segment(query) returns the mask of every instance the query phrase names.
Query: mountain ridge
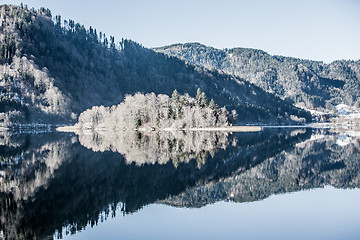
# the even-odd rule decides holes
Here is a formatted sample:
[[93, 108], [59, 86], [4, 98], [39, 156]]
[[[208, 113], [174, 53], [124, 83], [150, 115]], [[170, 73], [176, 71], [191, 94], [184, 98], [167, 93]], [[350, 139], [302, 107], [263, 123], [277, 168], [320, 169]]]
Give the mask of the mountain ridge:
[[196, 46], [206, 48], [210, 48], [216, 50], [225, 50], [223, 51], [232, 50], [237, 50], [235, 49], [242, 50], [249, 50], [254, 51], [272, 56], [272, 57], [287, 58], [288, 58], [307, 61], [320, 62], [326, 64], [330, 64], [332, 63], [341, 61], [356, 62], [360, 61], [360, 57], [359, 59], [349, 59], [341, 58], [330, 61], [320, 60], [316, 60], [309, 58], [303, 58], [289, 55], [273, 54], [270, 53], [265, 50], [257, 48], [249, 47], [236, 46], [234, 47], [228, 47], [220, 48], [205, 44], [200, 42], [194, 41], [192, 42], [184, 42], [172, 43], [167, 45], [154, 47], [150, 48], [156, 50], [169, 49], [180, 46]]
[[0, 113], [2, 124], [18, 122], [68, 123], [74, 123], [79, 113], [93, 106], [100, 105], [109, 106], [117, 104], [123, 100], [126, 94], [133, 94], [137, 92], [146, 93], [165, 94], [170, 95], [175, 88], [182, 94], [189, 93], [193, 98], [198, 87], [209, 97], [214, 99], [220, 106], [225, 106], [230, 110], [235, 109], [239, 114], [238, 123], [293, 123], [295, 119], [311, 120], [310, 114], [293, 106], [277, 97], [266, 93], [256, 86], [238, 77], [189, 65], [177, 58], [168, 56], [143, 47], [134, 41], [123, 39], [118, 43], [112, 36], [108, 37], [90, 26], [88, 30], [82, 25], [71, 20], [62, 20], [60, 16], [56, 16], [53, 22], [50, 9], [29, 10], [25, 7], [2, 5], [0, 10], [1, 28], [0, 34], [1, 46], [0, 63], [1, 95], [17, 102], [27, 109], [29, 117], [25, 119], [25, 110], [15, 108], [4, 110]]
[[319, 108], [332, 110], [335, 105], [343, 103], [349, 105], [354, 105], [359, 106], [360, 88], [359, 89], [360, 69], [360, 60], [337, 60], [328, 64], [321, 61], [316, 61], [291, 57], [286, 57], [278, 55], [271, 55], [262, 50], [249, 48], [244, 48], [218, 49], [198, 43], [187, 43], [183, 44], [176, 44], [155, 48], [153, 50], [177, 57], [189, 63], [209, 69], [215, 69], [222, 72], [243, 78], [258, 86], [264, 90], [275, 94], [283, 99], [286, 99], [304, 108], [314, 109]]

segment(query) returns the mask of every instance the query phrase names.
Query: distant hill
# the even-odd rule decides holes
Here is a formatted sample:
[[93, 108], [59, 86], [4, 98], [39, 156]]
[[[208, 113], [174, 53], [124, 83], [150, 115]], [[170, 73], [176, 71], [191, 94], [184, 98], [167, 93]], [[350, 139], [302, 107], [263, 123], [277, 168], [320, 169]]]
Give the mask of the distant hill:
[[77, 119], [79, 113], [96, 105], [110, 106], [121, 102], [126, 94], [133, 94], [137, 92], [163, 94], [171, 95], [175, 88], [181, 94], [187, 93], [194, 98], [198, 88], [205, 92], [209, 99], [213, 99], [220, 107], [226, 106], [229, 111], [235, 109], [238, 113], [237, 123], [288, 123], [299, 119], [311, 121], [310, 114], [275, 96], [267, 93], [258, 87], [240, 78], [187, 64], [183, 61], [146, 48], [130, 40], [115, 41], [114, 37], [108, 36], [92, 28], [88, 29], [72, 20], [62, 20], [60, 16], [53, 17], [50, 10], [43, 8], [36, 10], [21, 6], [1, 5], [0, 10], [0, 89], [1, 96], [0, 109], [0, 124], [5, 125], [17, 122], [66, 123], [74, 123]]
[[273, 93], [284, 99], [289, 99], [300, 106], [311, 109], [320, 108], [332, 110], [335, 105], [343, 103], [351, 106], [360, 104], [360, 60], [354, 61], [347, 60], [335, 61], [329, 64], [321, 62], [295, 58], [279, 56], [273, 56], [261, 50], [245, 48], [237, 48], [220, 50], [197, 43], [188, 43], [184, 44], [176, 44], [154, 49], [157, 51], [172, 56], [178, 57], [189, 63], [209, 69], [215, 69], [227, 74], [243, 78], [258, 86], [267, 92]]

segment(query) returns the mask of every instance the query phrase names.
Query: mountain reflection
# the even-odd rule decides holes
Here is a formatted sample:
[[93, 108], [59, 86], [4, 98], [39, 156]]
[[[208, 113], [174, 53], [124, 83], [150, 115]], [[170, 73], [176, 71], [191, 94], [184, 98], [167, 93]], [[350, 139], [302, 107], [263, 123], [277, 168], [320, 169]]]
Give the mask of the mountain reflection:
[[99, 132], [75, 135], [66, 133], [18, 134], [3, 133], [0, 138], [0, 201], [1, 221], [0, 230], [6, 239], [26, 239], [51, 237], [55, 232], [61, 233], [63, 228], [73, 233], [89, 225], [96, 225], [100, 216], [113, 216], [117, 207], [125, 214], [134, 212], [149, 204], [157, 202], [177, 206], [198, 207], [221, 200], [244, 202], [260, 200], [274, 194], [296, 191], [330, 185], [340, 188], [350, 188], [359, 187], [360, 181], [359, 142], [357, 136], [348, 132], [339, 133], [329, 133], [321, 130], [301, 129], [290, 130], [268, 129], [257, 133], [238, 133], [229, 135], [213, 132], [200, 132], [152, 133], [140, 135], [132, 133], [121, 134]]

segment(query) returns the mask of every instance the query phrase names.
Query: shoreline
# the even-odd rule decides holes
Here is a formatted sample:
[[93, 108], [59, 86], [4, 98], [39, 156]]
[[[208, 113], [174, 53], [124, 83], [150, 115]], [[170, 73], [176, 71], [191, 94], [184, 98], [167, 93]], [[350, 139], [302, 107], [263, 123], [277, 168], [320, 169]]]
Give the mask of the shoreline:
[[72, 126], [64, 126], [56, 127], [56, 131], [61, 132], [77, 132], [75, 131], [80, 130], [80, 128], [79, 128], [74, 125]]
[[[217, 127], [197, 128], [188, 128], [182, 129], [170, 128], [166, 128], [154, 130], [150, 130], [153, 131], [215, 131], [236, 132], [258, 132], [263, 130], [263, 127], [257, 126], [230, 126], [226, 127]], [[75, 126], [62, 126], [56, 128], [56, 131], [63, 132], [75, 132], [80, 130], [82, 129]], [[148, 129], [144, 128], [141, 128], [136, 130], [140, 131], [148, 131]]]
[[[310, 128], [317, 129], [321, 128], [326, 129], [335, 129], [339, 128], [342, 129], [347, 128], [356, 129], [360, 129], [360, 125], [352, 124], [340, 124], [318, 123], [310, 123], [312, 124], [300, 125], [247, 125], [237, 126], [217, 127], [195, 128], [183, 128], [185, 129], [167, 128], [158, 129], [150, 128], [145, 128], [147, 127], [136, 129], [141, 132], [150, 131], [214, 131], [237, 132], [258, 132], [268, 128]], [[60, 132], [74, 132], [82, 130], [74, 125], [66, 126], [59, 126], [57, 127], [49, 125], [41, 126], [32, 126], [26, 125], [23, 127], [0, 127], [0, 131], [12, 131], [20, 129], [21, 130], [37, 129], [42, 130], [46, 129], [47, 130], [51, 129]], [[100, 128], [99, 131], [106, 130], [106, 128]], [[88, 131], [93, 129], [89, 128]], [[118, 131], [123, 131], [122, 129]]]
[[258, 132], [263, 130], [263, 128], [259, 126], [230, 126], [226, 127], [215, 127], [197, 128], [192, 128], [178, 129], [166, 128], [160, 130], [164, 131], [216, 131], [235, 132]]

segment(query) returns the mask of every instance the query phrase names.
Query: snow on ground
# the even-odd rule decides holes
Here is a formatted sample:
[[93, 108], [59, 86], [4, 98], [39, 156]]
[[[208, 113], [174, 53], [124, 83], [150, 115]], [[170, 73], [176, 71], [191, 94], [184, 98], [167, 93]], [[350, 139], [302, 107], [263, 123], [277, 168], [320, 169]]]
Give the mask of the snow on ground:
[[348, 145], [349, 144], [353, 143], [352, 142], [352, 138], [346, 135], [339, 135], [337, 141], [336, 139], [336, 144], [343, 147]]
[[335, 107], [337, 111], [339, 117], [340, 116], [345, 116], [343, 115], [354, 118], [355, 117], [360, 117], [360, 113], [358, 108], [344, 104], [340, 104], [336, 106]]
[[351, 106], [344, 104], [338, 104], [337, 106], [336, 104], [334, 111], [330, 111], [322, 108], [312, 109], [303, 108], [303, 109], [308, 111], [312, 114], [313, 118], [313, 122], [317, 125], [320, 126], [324, 124], [327, 125], [334, 125], [351, 126], [360, 125], [360, 109], [353, 106]]

